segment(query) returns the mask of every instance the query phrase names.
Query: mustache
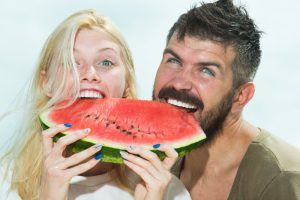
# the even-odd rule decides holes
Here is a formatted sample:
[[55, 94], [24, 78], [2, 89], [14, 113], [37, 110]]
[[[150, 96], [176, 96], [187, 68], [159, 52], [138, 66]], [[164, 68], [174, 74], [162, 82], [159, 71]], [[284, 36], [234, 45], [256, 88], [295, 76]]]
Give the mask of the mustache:
[[203, 102], [197, 97], [194, 95], [189, 93], [185, 90], [176, 90], [175, 88], [171, 87], [167, 87], [161, 89], [158, 94], [158, 98], [162, 99], [166, 99], [170, 98], [175, 99], [179, 101], [185, 102], [197, 106], [195, 107], [202, 109], [203, 111], [204, 106]]

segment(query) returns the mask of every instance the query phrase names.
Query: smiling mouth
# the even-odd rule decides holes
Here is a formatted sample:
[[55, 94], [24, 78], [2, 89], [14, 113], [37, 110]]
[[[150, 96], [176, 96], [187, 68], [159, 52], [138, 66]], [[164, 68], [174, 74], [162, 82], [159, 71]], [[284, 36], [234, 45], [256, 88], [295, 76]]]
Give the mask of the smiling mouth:
[[198, 109], [199, 108], [195, 105], [189, 103], [174, 99], [170, 98], [167, 98], [163, 99], [163, 101], [171, 105], [184, 110], [187, 112], [192, 113], [196, 112]]
[[95, 98], [96, 99], [101, 99], [105, 97], [106, 96], [99, 91], [93, 90], [82, 90], [81, 92], [80, 90], [79, 98], [84, 99], [88, 98], [89, 99]]

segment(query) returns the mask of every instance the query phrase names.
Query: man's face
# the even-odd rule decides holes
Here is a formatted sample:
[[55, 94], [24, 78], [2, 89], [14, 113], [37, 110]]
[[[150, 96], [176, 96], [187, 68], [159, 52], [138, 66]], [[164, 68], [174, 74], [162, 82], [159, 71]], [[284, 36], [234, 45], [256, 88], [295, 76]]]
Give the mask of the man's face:
[[221, 127], [231, 108], [234, 93], [232, 86], [233, 77], [231, 67], [235, 55], [232, 47], [225, 47], [219, 43], [208, 40], [202, 40], [192, 37], [185, 37], [183, 41], [178, 41], [174, 35], [173, 35], [164, 51], [163, 57], [161, 63], [157, 72], [153, 92], [153, 99], [168, 103], [181, 108], [194, 115], [209, 138], [212, 138]]

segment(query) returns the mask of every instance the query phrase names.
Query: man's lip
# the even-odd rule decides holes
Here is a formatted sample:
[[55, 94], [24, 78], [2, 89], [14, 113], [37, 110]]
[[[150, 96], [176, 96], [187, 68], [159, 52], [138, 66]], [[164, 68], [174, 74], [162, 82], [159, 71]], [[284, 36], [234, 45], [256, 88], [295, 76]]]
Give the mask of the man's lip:
[[158, 101], [161, 102], [166, 103], [177, 108], [186, 111], [184, 112], [192, 113], [192, 114], [197, 112], [199, 110], [198, 106], [196, 109], [187, 109], [179, 106], [173, 105], [168, 103], [168, 98], [158, 98]]
[[158, 101], [161, 102], [167, 103], [167, 98], [158, 98]]

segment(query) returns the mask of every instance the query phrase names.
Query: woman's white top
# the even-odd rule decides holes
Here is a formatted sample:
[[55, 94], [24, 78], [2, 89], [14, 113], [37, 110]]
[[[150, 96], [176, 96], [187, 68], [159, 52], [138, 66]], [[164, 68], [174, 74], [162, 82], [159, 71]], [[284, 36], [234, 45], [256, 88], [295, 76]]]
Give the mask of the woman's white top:
[[[100, 175], [87, 177], [81, 176], [77, 176], [73, 177], [70, 183], [70, 187], [68, 197], [68, 199], [73, 200], [97, 200], [101, 199], [106, 200], [134, 200], [133, 196], [128, 192], [124, 190], [117, 186], [115, 182], [108, 173]], [[174, 175], [169, 185], [165, 196], [165, 200], [190, 200], [191, 198], [188, 192], [181, 181]], [[0, 200], [19, 200], [21, 199], [16, 191], [9, 191], [10, 181], [4, 180], [3, 173], [0, 166]]]

